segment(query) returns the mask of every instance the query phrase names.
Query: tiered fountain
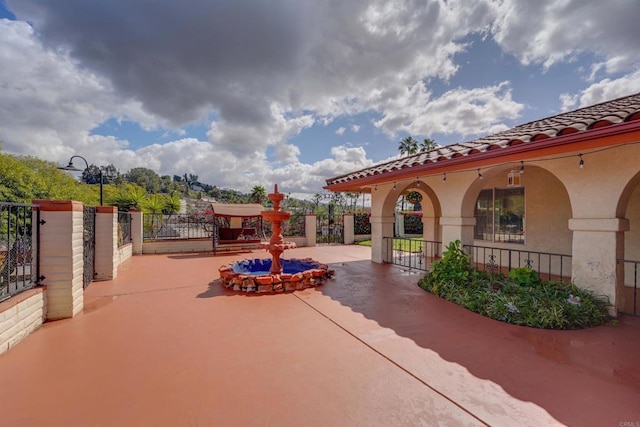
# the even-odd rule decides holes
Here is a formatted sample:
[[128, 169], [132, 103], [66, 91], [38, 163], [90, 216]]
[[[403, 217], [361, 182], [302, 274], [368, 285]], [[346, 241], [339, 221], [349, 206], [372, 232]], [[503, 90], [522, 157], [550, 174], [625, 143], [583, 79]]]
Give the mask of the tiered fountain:
[[319, 263], [309, 258], [305, 259], [281, 259], [282, 253], [288, 249], [295, 248], [296, 244], [292, 242], [285, 242], [282, 233], [282, 222], [288, 220], [291, 216], [290, 212], [280, 211], [280, 205], [285, 195], [278, 192], [277, 183], [273, 192], [267, 196], [273, 203], [273, 210], [260, 212], [263, 218], [272, 223], [272, 235], [269, 241], [260, 243], [260, 248], [266, 249], [272, 255], [272, 259], [261, 259], [245, 260], [234, 263], [229, 266], [222, 266], [219, 271], [223, 286], [239, 291], [250, 292], [261, 292], [273, 293], [291, 291], [321, 285], [324, 280], [333, 276], [333, 270], [329, 270], [327, 265]]

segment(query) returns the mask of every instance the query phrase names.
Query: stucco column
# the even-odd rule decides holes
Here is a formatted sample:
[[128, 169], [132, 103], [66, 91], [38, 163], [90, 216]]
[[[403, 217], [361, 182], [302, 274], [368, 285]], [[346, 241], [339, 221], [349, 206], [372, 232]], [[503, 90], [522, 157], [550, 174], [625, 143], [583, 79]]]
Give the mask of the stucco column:
[[46, 318], [52, 320], [72, 317], [81, 312], [83, 308], [83, 204], [75, 201], [63, 201], [33, 200], [34, 204], [40, 205], [41, 219], [46, 222], [40, 227], [40, 274], [45, 277], [41, 284], [46, 286]]
[[117, 233], [118, 229], [118, 222], [117, 207], [109, 206], [98, 206], [96, 210], [95, 250], [95, 280], [111, 280], [117, 276], [117, 266], [115, 259], [118, 247]]
[[393, 238], [394, 216], [385, 216], [371, 215], [370, 219], [371, 227], [371, 239], [372, 243], [371, 258], [372, 262], [382, 263], [391, 258], [392, 245], [385, 242], [384, 237]]
[[131, 218], [131, 228], [132, 250], [133, 255], [142, 255], [143, 237], [143, 213], [135, 210], [130, 210]]
[[317, 242], [317, 223], [315, 214], [306, 214], [305, 217], [305, 233], [307, 242], [307, 246], [316, 246]]
[[439, 218], [428, 216], [423, 214], [422, 220], [423, 228], [423, 240], [430, 241], [438, 241], [439, 239], [438, 232], [437, 228], [439, 224]]
[[573, 231], [572, 262], [572, 281], [581, 288], [592, 290], [595, 294], [606, 296], [614, 307], [610, 314], [615, 315], [620, 304], [617, 299], [616, 290], [618, 275], [617, 260], [622, 258], [624, 251], [624, 232], [629, 230], [629, 220], [617, 218], [605, 219], [592, 218], [586, 219], [574, 219], [569, 219], [569, 229]]
[[403, 237], [405, 236], [404, 225], [404, 219], [405, 217], [403, 213], [397, 212], [395, 216], [395, 236], [399, 237]]
[[477, 220], [473, 217], [440, 217], [440, 224], [442, 227], [442, 240], [443, 250], [451, 242], [457, 240], [461, 241], [462, 245], [469, 244], [469, 245], [473, 244], [474, 228]]
[[345, 214], [343, 217], [343, 232], [344, 244], [353, 244], [355, 241], [354, 218], [354, 214]]

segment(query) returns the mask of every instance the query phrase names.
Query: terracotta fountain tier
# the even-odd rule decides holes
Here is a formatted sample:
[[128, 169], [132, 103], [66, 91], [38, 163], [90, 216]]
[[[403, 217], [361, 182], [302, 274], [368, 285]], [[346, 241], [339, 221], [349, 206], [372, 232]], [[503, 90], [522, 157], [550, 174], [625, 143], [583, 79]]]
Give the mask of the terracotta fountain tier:
[[273, 192], [268, 195], [273, 204], [273, 210], [260, 212], [263, 218], [272, 223], [272, 236], [269, 241], [260, 243], [260, 248], [266, 249], [272, 255], [271, 259], [261, 259], [245, 260], [234, 263], [229, 266], [222, 266], [219, 271], [223, 286], [239, 291], [250, 292], [265, 292], [270, 293], [291, 291], [321, 285], [324, 280], [333, 276], [334, 271], [329, 269], [326, 264], [321, 264], [309, 258], [305, 259], [296, 259], [284, 260], [280, 257], [285, 250], [295, 248], [296, 244], [292, 242], [285, 242], [282, 233], [282, 222], [288, 220], [292, 214], [280, 210], [280, 204], [284, 198], [284, 194], [278, 192], [277, 183]]
[[268, 198], [273, 202], [273, 210], [261, 212], [262, 217], [267, 221], [272, 223], [272, 236], [268, 242], [260, 243], [260, 248], [265, 249], [272, 254], [272, 262], [270, 270], [270, 274], [281, 274], [283, 271], [280, 261], [280, 257], [284, 250], [295, 248], [296, 244], [292, 242], [285, 242], [282, 233], [282, 222], [288, 220], [291, 216], [290, 212], [280, 211], [280, 204], [284, 198], [284, 194], [278, 192], [277, 184], [274, 185], [274, 193], [269, 193]]

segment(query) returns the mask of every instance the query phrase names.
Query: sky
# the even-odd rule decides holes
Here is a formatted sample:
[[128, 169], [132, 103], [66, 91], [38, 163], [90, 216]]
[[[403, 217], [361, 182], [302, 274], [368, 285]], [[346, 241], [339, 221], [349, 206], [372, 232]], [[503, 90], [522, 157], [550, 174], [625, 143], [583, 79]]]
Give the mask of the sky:
[[398, 142], [408, 135], [420, 141], [427, 137], [442, 145], [463, 142], [566, 111], [640, 92], [640, 2], [636, 0], [394, 0], [390, 1], [336, 0], [83, 0], [0, 0], [0, 142], [3, 153], [31, 155], [65, 165], [72, 155], [80, 155], [96, 166], [114, 164], [122, 173], [136, 167], [147, 167], [162, 175], [196, 174], [203, 183], [249, 192], [257, 184], [269, 189], [277, 182], [280, 191], [305, 199], [322, 190], [325, 180], [398, 157]]

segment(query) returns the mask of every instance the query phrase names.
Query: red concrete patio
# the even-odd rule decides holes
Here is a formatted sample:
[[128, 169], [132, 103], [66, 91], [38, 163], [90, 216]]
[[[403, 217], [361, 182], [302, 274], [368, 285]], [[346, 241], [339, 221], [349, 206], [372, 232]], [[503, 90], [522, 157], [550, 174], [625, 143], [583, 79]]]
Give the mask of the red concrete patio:
[[547, 331], [513, 326], [487, 319], [426, 293], [416, 286], [420, 274], [370, 262], [369, 248], [356, 246], [320, 246], [287, 251], [286, 257], [308, 257], [331, 264], [337, 275], [319, 288], [285, 294], [249, 296], [224, 289], [218, 282], [217, 267], [247, 256], [264, 257], [264, 252], [219, 256], [209, 254], [137, 256], [125, 263], [114, 281], [93, 283], [85, 292], [85, 312], [75, 318], [48, 323], [0, 357], [2, 426], [137, 425], [300, 425], [335, 426], [372, 425], [542, 425], [617, 426], [640, 421], [640, 319], [622, 317], [618, 325], [578, 331]]

